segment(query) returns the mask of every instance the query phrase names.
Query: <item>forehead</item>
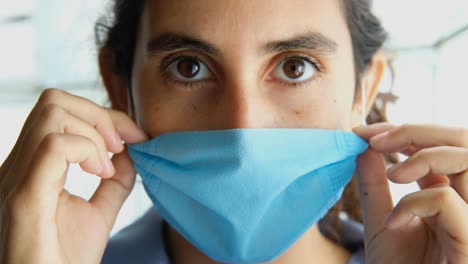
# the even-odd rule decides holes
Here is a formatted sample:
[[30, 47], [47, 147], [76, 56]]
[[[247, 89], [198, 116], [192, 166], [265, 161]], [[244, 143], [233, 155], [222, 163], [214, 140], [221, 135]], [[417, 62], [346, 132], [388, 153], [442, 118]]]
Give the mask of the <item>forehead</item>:
[[220, 47], [234, 46], [238, 48], [242, 47], [259, 46], [269, 41], [288, 38], [308, 32], [318, 32], [331, 39], [341, 46], [345, 43], [350, 43], [350, 38], [340, 0], [220, 0], [159, 0], [146, 1], [142, 24], [144, 31], [153, 36], [168, 32], [178, 33], [209, 41]]

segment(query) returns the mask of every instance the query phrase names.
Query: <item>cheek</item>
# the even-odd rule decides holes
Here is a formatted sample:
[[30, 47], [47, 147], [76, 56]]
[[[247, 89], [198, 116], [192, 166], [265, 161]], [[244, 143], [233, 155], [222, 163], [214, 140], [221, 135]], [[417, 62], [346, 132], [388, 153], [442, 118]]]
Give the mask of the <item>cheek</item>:
[[185, 131], [196, 130], [204, 127], [209, 116], [200, 98], [190, 97], [184, 95], [184, 91], [167, 86], [161, 78], [158, 78], [153, 66], [147, 65], [139, 71], [135, 71], [134, 76], [134, 91], [133, 93], [135, 105], [135, 115], [139, 126], [153, 138], [163, 133], [179, 131]]
[[330, 84], [333, 88], [333, 98], [335, 110], [335, 113], [340, 120], [340, 124], [342, 129], [346, 130], [350, 130], [351, 128], [353, 106], [355, 94], [355, 76], [354, 69], [353, 60], [351, 56], [346, 56], [334, 69], [334, 73], [330, 79]]
[[[134, 98], [136, 106], [135, 112], [141, 126], [150, 136], [154, 137], [163, 133], [181, 131], [223, 129], [230, 126], [226, 119], [233, 118], [231, 109], [225, 109], [222, 107], [228, 105], [235, 99], [228, 97], [222, 102], [214, 92], [197, 96], [187, 96], [185, 92], [169, 87], [149, 74], [142, 74], [139, 84], [135, 87]], [[250, 124], [254, 127], [310, 128], [335, 129], [347, 129], [349, 110], [345, 101], [349, 101], [348, 95], [343, 95], [333, 83], [322, 83], [313, 87], [303, 88], [294, 92], [273, 92], [264, 94], [257, 100], [249, 101], [254, 105], [263, 107], [256, 107], [255, 122]], [[278, 91], [279, 89], [272, 89], [270, 91]], [[220, 105], [217, 101], [225, 103]]]
[[349, 70], [341, 75], [334, 75], [336, 76], [332, 82], [333, 90], [333, 94], [331, 95], [333, 99], [332, 104], [334, 109], [333, 110], [336, 120], [336, 124], [338, 124], [340, 129], [347, 130], [347, 131], [351, 130], [351, 126], [353, 106], [355, 90], [355, 84], [354, 77], [353, 73], [347, 73], [353, 71]]
[[320, 77], [319, 81], [310, 87], [305, 88], [288, 100], [290, 103], [291, 115], [295, 120], [295, 126], [300, 127], [309, 127], [329, 129], [340, 129], [349, 130], [353, 96], [354, 96], [353, 75], [349, 74], [351, 70], [344, 67], [336, 66], [327, 74]]
[[350, 130], [351, 128], [352, 115], [354, 94], [354, 85], [350, 84], [353, 82], [343, 82], [342, 80], [338, 80], [335, 86], [336, 89], [333, 95], [333, 100], [332, 104], [334, 109], [333, 110], [336, 119], [337, 125], [338, 123], [340, 129], [346, 130]]
[[[313, 100], [306, 100], [305, 95], [303, 98], [303, 103], [297, 105], [294, 109], [293, 113], [296, 120], [295, 123], [295, 127], [321, 128], [322, 129], [346, 129], [346, 112], [343, 111], [344, 107], [341, 105], [342, 103], [333, 92], [329, 92], [321, 96], [313, 98]], [[329, 90], [334, 89], [331, 86]]]

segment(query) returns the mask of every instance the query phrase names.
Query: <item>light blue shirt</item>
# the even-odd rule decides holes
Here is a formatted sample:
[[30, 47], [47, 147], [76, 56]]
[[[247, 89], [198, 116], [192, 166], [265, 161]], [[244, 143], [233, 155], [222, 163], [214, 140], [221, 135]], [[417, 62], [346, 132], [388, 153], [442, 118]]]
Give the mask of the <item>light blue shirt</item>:
[[[166, 251], [166, 247], [163, 236], [163, 221], [156, 210], [152, 207], [146, 214], [111, 238], [107, 246], [102, 262], [104, 264], [127, 264], [131, 263], [140, 264], [171, 264], [170, 260]], [[340, 239], [340, 244], [351, 252], [352, 254], [349, 264], [364, 264], [364, 247], [363, 238], [364, 234], [362, 224], [348, 219], [341, 219], [342, 229], [342, 233]], [[328, 235], [322, 225], [323, 221], [319, 226], [322, 233], [326, 236]]]

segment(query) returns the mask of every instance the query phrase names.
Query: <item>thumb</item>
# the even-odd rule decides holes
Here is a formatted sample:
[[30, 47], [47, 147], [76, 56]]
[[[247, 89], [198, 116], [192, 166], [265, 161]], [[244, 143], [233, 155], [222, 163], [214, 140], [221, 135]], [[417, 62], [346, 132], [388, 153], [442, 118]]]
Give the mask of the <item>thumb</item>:
[[361, 205], [362, 205], [366, 241], [370, 241], [376, 234], [382, 230], [386, 217], [393, 209], [393, 203], [386, 174], [386, 165], [383, 155], [369, 148], [367, 151], [358, 158], [357, 169], [357, 175]]
[[116, 173], [111, 179], [102, 179], [96, 191], [91, 198], [89, 202], [99, 210], [105, 218], [110, 233], [110, 231], [114, 224], [119, 211], [133, 188], [135, 183], [136, 173], [132, 162], [126, 150], [113, 156], [112, 161], [114, 165]]

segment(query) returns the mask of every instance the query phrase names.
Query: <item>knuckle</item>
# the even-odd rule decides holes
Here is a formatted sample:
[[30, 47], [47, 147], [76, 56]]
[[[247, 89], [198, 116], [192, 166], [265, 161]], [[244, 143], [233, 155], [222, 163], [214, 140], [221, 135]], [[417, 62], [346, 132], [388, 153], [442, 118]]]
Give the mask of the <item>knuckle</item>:
[[21, 208], [24, 208], [26, 203], [24, 197], [18, 193], [14, 192], [10, 192], [1, 202], [2, 202], [2, 206], [4, 206], [3, 211], [4, 209], [8, 216], [14, 216], [17, 212], [21, 210]]
[[413, 125], [406, 123], [404, 124], [402, 124], [396, 131], [400, 133], [403, 133], [404, 134], [409, 132], [413, 127]]
[[101, 118], [104, 121], [109, 123], [110, 125], [112, 122], [112, 117], [111, 117], [113, 113], [112, 111], [98, 106], [98, 114]]
[[58, 102], [60, 97], [62, 96], [64, 92], [58, 89], [54, 88], [46, 88], [41, 94], [39, 98], [39, 102], [43, 104], [48, 104], [56, 102]]
[[408, 194], [408, 195], [403, 196], [398, 203], [398, 206], [399, 208], [403, 206], [404, 205], [411, 203], [411, 202], [414, 198], [412, 194]]
[[429, 155], [430, 157], [435, 150], [433, 149], [422, 149], [418, 151], [409, 159], [416, 160], [420, 160], [429, 161]]
[[61, 152], [65, 149], [66, 145], [64, 141], [64, 139], [61, 134], [55, 133], [48, 133], [44, 138], [39, 148], [41, 152], [47, 154]]
[[41, 115], [44, 120], [51, 121], [55, 121], [63, 119], [65, 112], [60, 106], [56, 104], [50, 103], [51, 104], [46, 104], [46, 105], [43, 110], [42, 109]]
[[452, 188], [448, 186], [444, 186], [437, 189], [435, 195], [436, 200], [438, 201], [440, 205], [443, 205], [453, 201], [453, 200], [457, 194], [455, 190]]
[[107, 151], [105, 140], [103, 136], [99, 133], [96, 131], [94, 131], [92, 138], [91, 138], [94, 143], [95, 141], [95, 143], [98, 147], [103, 148], [103, 151]]
[[89, 132], [85, 137], [84, 135], [83, 139], [92, 143], [95, 145], [98, 151], [102, 151], [103, 153], [107, 153], [107, 150], [105, 141], [103, 136], [98, 132], [94, 129], [93, 129], [89, 131]]
[[425, 166], [430, 166], [428, 167], [432, 168], [432, 166], [431, 149], [422, 149], [417, 151], [407, 159], [404, 163], [410, 165], [408, 166], [413, 166], [416, 164], [424, 165]]

